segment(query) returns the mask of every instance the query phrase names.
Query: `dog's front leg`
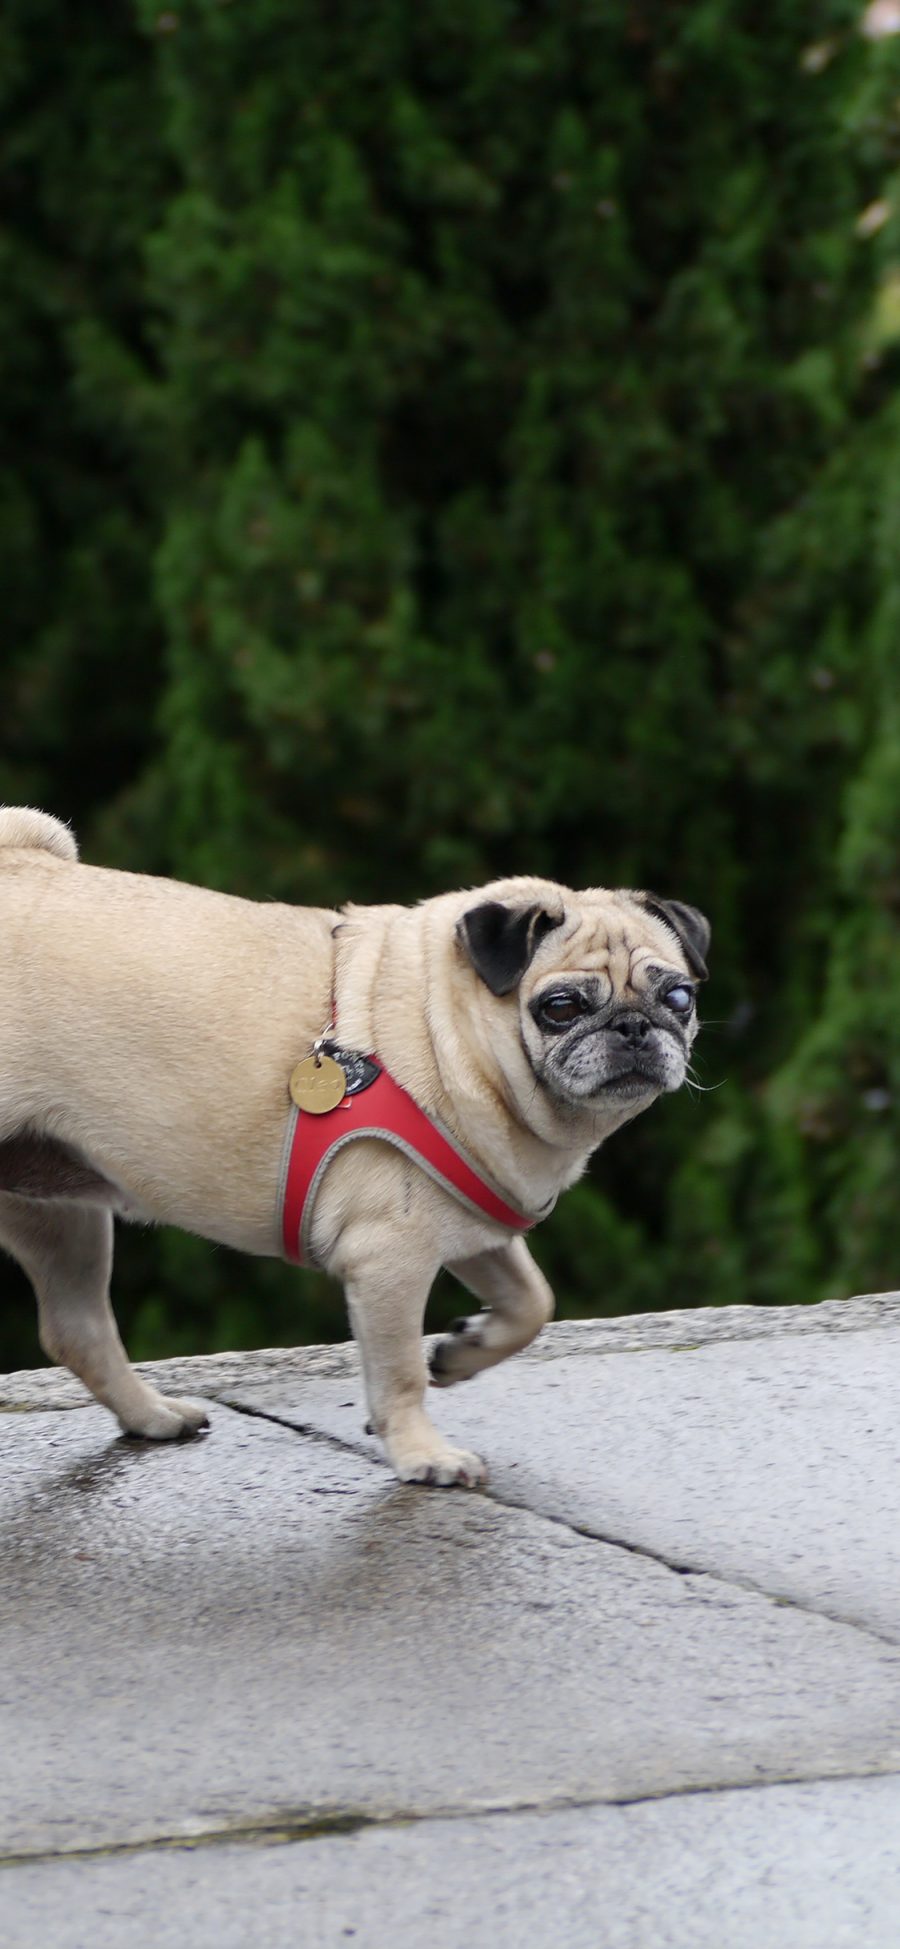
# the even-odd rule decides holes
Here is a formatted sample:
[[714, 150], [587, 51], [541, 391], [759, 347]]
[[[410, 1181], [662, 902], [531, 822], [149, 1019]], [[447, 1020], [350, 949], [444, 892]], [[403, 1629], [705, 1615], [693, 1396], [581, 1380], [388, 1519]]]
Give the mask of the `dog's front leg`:
[[367, 1258], [345, 1274], [345, 1288], [353, 1331], [361, 1352], [372, 1431], [381, 1438], [390, 1461], [401, 1481], [443, 1486], [478, 1487], [486, 1480], [486, 1469], [479, 1456], [451, 1445], [430, 1422], [423, 1405], [428, 1376], [422, 1341], [424, 1310], [435, 1266], [415, 1268], [398, 1262], [400, 1255], [396, 1248], [390, 1258]]
[[437, 1341], [429, 1361], [433, 1385], [448, 1387], [504, 1360], [530, 1343], [554, 1313], [554, 1296], [522, 1238], [517, 1238], [492, 1250], [450, 1264], [449, 1270], [487, 1305], [484, 1312], [457, 1320], [447, 1336]]

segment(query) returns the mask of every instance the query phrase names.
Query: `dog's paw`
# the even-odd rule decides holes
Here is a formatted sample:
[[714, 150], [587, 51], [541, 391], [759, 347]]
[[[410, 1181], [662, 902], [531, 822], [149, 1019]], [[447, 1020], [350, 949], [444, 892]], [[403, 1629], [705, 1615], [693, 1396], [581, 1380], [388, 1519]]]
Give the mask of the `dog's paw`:
[[158, 1395], [146, 1412], [121, 1423], [126, 1434], [132, 1437], [156, 1441], [176, 1441], [190, 1438], [209, 1427], [207, 1408], [199, 1401]]
[[391, 1463], [402, 1482], [430, 1486], [458, 1486], [471, 1489], [482, 1488], [488, 1479], [485, 1463], [475, 1454], [443, 1442], [437, 1442], [432, 1445], [415, 1445], [406, 1450], [396, 1450], [390, 1454]]
[[487, 1315], [483, 1313], [454, 1320], [446, 1336], [440, 1339], [432, 1350], [429, 1360], [430, 1381], [434, 1386], [447, 1387], [474, 1376], [487, 1364], [484, 1354], [483, 1330]]

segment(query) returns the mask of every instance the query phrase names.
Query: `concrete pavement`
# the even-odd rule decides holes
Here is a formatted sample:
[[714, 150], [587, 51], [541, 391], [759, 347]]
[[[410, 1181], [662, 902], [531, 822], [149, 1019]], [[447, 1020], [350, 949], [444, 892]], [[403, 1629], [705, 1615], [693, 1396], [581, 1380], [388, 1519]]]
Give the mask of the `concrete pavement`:
[[4, 1541], [0, 1593], [0, 1937], [5, 1945], [157, 1944], [410, 1946], [588, 1944], [620, 1949], [896, 1945], [900, 1928], [900, 1295], [816, 1308], [675, 1314], [551, 1327], [528, 1355], [431, 1401], [439, 1425], [488, 1456], [492, 1479], [486, 1496], [400, 1487], [362, 1431], [364, 1411], [353, 1349], [306, 1349], [156, 1365], [160, 1385], [212, 1400], [210, 1437], [170, 1449], [128, 1443], [71, 1379], [52, 1370], [0, 1378], [0, 1498]]

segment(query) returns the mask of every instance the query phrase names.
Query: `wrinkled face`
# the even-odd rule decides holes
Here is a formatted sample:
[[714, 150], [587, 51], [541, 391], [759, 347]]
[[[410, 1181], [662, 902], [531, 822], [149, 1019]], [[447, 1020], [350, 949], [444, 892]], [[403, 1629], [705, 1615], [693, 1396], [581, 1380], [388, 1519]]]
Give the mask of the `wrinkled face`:
[[708, 925], [697, 910], [648, 895], [596, 892], [575, 897], [579, 905], [558, 915], [533, 905], [524, 910], [493, 902], [466, 916], [468, 948], [477, 970], [496, 995], [517, 995], [521, 1043], [534, 1076], [558, 1105], [637, 1112], [661, 1093], [677, 1090], [683, 1082], [697, 1029], [696, 990], [706, 972], [703, 958], [709, 938]]
[[619, 1104], [635, 1102], [678, 1089], [684, 1080], [690, 1048], [697, 1029], [695, 981], [685, 973], [671, 949], [661, 955], [645, 946], [630, 950], [626, 945], [601, 949], [582, 966], [557, 968], [537, 981], [522, 1014], [522, 1037], [534, 1073], [552, 1094], [567, 1101], [602, 1100]]

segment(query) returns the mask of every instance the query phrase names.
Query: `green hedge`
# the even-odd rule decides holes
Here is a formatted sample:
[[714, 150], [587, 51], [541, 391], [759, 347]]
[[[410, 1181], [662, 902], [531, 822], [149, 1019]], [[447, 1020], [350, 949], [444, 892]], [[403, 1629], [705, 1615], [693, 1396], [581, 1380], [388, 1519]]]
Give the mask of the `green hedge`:
[[[700, 1072], [711, 1093], [666, 1102], [613, 1143], [536, 1241], [566, 1312], [599, 1313], [691, 1303], [790, 1302], [900, 1283], [894, 1208], [900, 1167], [898, 602], [900, 598], [895, 221], [870, 207], [893, 192], [900, 84], [897, 42], [867, 42], [856, 8], [824, 1], [810, 48], [808, 7], [723, 0], [406, 1], [206, 0], [75, 13], [58, 0], [8, 0], [0, 66], [6, 207], [0, 237], [0, 347], [4, 384], [0, 533], [9, 636], [0, 671], [0, 798], [38, 802], [75, 820], [88, 857], [290, 900], [407, 899], [509, 870], [543, 871], [575, 883], [646, 884], [705, 906], [715, 930]], [[118, 1309], [142, 1354], [343, 1333], [339, 1296], [327, 1285], [163, 1234], [130, 1233], [122, 1241]], [[32, 1318], [6, 1310], [0, 1361], [35, 1358]]]

